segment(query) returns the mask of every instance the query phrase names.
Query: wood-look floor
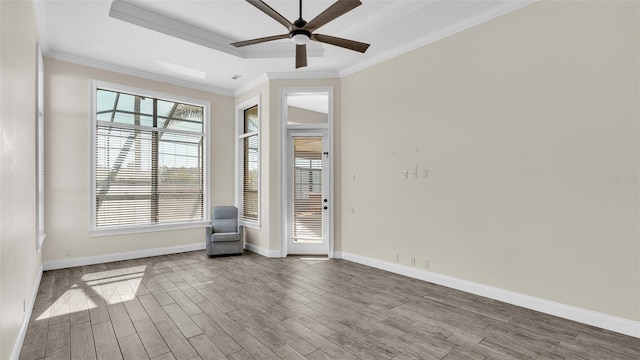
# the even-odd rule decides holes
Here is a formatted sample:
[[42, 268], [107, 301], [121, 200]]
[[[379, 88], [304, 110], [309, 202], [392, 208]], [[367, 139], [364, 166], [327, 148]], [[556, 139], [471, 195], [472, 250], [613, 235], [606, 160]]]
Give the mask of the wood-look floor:
[[640, 359], [640, 339], [622, 335], [341, 260], [310, 261], [299, 258], [269, 259], [250, 253], [237, 257], [208, 258], [202, 251], [44, 272], [21, 354], [19, 359], [313, 359], [447, 359]]

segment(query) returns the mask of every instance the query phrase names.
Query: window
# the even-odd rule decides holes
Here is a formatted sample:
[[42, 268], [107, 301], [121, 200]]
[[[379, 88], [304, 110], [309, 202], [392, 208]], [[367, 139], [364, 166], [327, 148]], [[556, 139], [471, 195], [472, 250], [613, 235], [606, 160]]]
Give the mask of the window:
[[44, 68], [41, 50], [38, 43], [36, 46], [36, 73], [37, 77], [36, 108], [36, 207], [37, 211], [36, 228], [37, 232], [36, 247], [36, 252], [40, 251], [46, 237], [44, 225], [44, 135]]
[[205, 184], [207, 144], [206, 128], [208, 112], [206, 102], [190, 99], [170, 99], [171, 95], [152, 96], [142, 90], [132, 89], [119, 90], [112, 87], [95, 86], [94, 162], [94, 185], [93, 210], [94, 230], [145, 228], [150, 226], [201, 223], [206, 219], [207, 193]]
[[259, 106], [256, 99], [238, 107], [238, 123], [239, 165], [238, 205], [240, 213], [240, 217], [244, 224], [250, 226], [259, 226], [259, 207], [260, 203], [259, 178], [260, 162], [259, 158], [260, 154], [259, 147]]

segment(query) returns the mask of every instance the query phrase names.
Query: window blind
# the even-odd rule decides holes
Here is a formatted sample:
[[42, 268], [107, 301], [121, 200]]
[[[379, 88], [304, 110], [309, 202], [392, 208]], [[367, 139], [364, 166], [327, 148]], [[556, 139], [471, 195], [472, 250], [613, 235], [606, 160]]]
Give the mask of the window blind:
[[322, 241], [322, 208], [323, 204], [322, 193], [322, 138], [314, 137], [297, 137], [293, 139], [294, 155], [293, 194], [294, 241], [304, 241], [309, 242]]
[[199, 106], [98, 89], [97, 98], [97, 113], [95, 147], [95, 228], [175, 223], [204, 220], [204, 108]]
[[259, 161], [258, 116], [258, 106], [254, 106], [244, 110], [244, 127], [243, 132], [240, 136], [240, 140], [242, 144], [242, 189], [241, 194], [242, 198], [241, 209], [241, 219], [258, 222], [259, 218]]

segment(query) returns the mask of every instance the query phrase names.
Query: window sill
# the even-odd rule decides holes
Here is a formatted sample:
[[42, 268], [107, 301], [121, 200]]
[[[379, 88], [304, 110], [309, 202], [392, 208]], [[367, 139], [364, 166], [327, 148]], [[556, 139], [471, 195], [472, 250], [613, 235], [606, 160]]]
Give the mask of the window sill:
[[256, 230], [260, 230], [261, 228], [261, 224], [257, 222], [242, 221], [241, 219], [240, 223], [247, 228], [253, 229]]
[[126, 235], [130, 234], [154, 232], [178, 230], [201, 228], [207, 227], [210, 223], [206, 221], [195, 221], [197, 222], [179, 223], [167, 224], [149, 225], [139, 226], [117, 227], [101, 229], [93, 229], [88, 232], [91, 237], [96, 237], [120, 235]]

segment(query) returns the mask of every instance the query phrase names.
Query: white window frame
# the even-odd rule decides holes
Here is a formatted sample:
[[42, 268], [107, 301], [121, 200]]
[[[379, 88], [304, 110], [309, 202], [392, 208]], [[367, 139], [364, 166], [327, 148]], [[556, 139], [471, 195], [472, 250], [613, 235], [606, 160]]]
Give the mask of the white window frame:
[[[236, 155], [236, 180], [235, 203], [239, 213], [240, 223], [249, 228], [256, 229], [260, 229], [261, 225], [261, 199], [262, 195], [261, 180], [261, 166], [262, 162], [261, 155], [261, 100], [259, 95], [236, 105]], [[258, 219], [254, 220], [242, 218], [243, 208], [244, 172], [243, 139], [248, 136], [252, 136], [257, 134], [258, 144]], [[246, 110], [255, 106], [258, 108], [258, 131], [254, 133], [244, 134], [244, 114]]]
[[[90, 167], [91, 171], [89, 188], [92, 193], [89, 200], [90, 214], [90, 236], [107, 236], [125, 234], [197, 228], [208, 226], [210, 217], [210, 174], [211, 170], [210, 153], [211, 146], [210, 139], [210, 113], [210, 102], [205, 100], [191, 98], [118, 84], [94, 80], [91, 80], [91, 121], [90, 132], [91, 146]], [[203, 153], [204, 161], [203, 182], [203, 220], [199, 221], [166, 223], [162, 224], [128, 225], [108, 228], [96, 228], [96, 161], [97, 93], [98, 89], [131, 94], [147, 97], [201, 106], [204, 110], [203, 118], [204, 146]]]
[[43, 57], [39, 43], [36, 43], [36, 138], [36, 253], [39, 253], [46, 238], [45, 227], [45, 189], [44, 178], [45, 174], [44, 149], [44, 84], [44, 70]]

